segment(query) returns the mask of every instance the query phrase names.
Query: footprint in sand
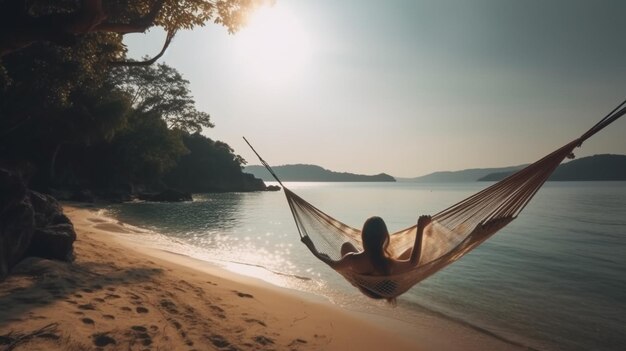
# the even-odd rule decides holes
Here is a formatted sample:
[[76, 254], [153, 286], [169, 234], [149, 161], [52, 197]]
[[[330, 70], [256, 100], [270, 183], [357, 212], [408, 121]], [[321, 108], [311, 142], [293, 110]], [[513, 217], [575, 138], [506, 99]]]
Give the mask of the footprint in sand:
[[306, 345], [308, 343], [306, 340], [298, 338], [298, 339], [293, 340], [288, 346], [291, 348], [294, 348], [302, 345]]
[[116, 318], [112, 315], [111, 315], [106, 314], [102, 316], [103, 318], [111, 320], [115, 319]]
[[124, 306], [124, 307], [119, 308], [124, 311], [132, 311], [132, 308]]
[[274, 340], [261, 335], [262, 336], [257, 336], [253, 338], [254, 341], [264, 346], [272, 344], [274, 344]]
[[108, 333], [98, 333], [92, 335], [94, 345], [98, 346], [99, 347], [103, 347], [112, 344], [116, 344], [116, 340], [111, 337], [106, 334]]
[[244, 321], [248, 323], [255, 323], [265, 327], [267, 325], [264, 322], [256, 319], [251, 318], [249, 319], [245, 319]]
[[217, 306], [212, 305], [211, 307], [210, 305], [210, 309], [213, 310], [216, 316], [223, 319], [227, 317], [225, 315], [223, 309]]
[[85, 324], [91, 325], [95, 325], [95, 323], [92, 319], [88, 318], [82, 318], [81, 321]]
[[239, 296], [239, 297], [244, 298], [253, 298], [254, 296], [250, 294], [245, 293], [237, 291], [238, 290], [232, 290], [232, 292], [233, 292]]
[[179, 312], [176, 305], [170, 300], [166, 299], [162, 299], [160, 302], [160, 306], [162, 307], [168, 312], [172, 314], [178, 314]]
[[91, 303], [87, 304], [79, 305], [78, 308], [84, 310], [95, 310], [95, 306], [92, 304]]
[[152, 344], [152, 340], [150, 336], [147, 332], [147, 328], [143, 326], [132, 326], [131, 329], [136, 338], [140, 340], [141, 344], [145, 346], [148, 346]]
[[225, 348], [232, 345], [222, 336], [217, 334], [215, 334], [208, 337], [212, 344], [219, 348]]
[[147, 308], [143, 307], [137, 307], [136, 310], [137, 313], [147, 313], [150, 311]]

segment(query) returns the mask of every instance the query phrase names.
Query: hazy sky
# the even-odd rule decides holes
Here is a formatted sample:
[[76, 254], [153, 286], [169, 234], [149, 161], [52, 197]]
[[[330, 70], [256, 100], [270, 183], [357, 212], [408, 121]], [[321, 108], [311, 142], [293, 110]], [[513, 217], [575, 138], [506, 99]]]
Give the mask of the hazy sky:
[[[199, 109], [211, 114], [216, 127], [203, 133], [211, 138], [225, 141], [252, 164], [259, 163], [240, 137], [246, 136], [271, 165], [308, 163], [339, 171], [373, 174], [383, 172], [402, 177], [418, 176], [435, 171], [514, 165], [533, 161], [582, 134], [626, 97], [626, 20], [626, 1], [464, 0], [397, 1], [341, 0], [278, 0], [274, 8], [262, 12], [245, 31], [230, 36], [222, 26], [214, 25], [178, 34], [162, 61], [178, 69], [189, 81]], [[576, 153], [578, 157], [602, 153], [626, 153], [626, 116], [587, 141]], [[164, 34], [155, 29], [147, 35], [130, 35], [126, 41], [134, 58], [159, 52]]]

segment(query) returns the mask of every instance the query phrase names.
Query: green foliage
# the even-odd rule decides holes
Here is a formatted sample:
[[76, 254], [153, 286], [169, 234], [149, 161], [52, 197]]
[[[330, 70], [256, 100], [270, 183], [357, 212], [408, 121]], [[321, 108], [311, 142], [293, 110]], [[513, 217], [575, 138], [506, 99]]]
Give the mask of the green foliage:
[[254, 184], [254, 179], [242, 173], [242, 167], [245, 162], [241, 156], [234, 154], [234, 150], [228, 144], [218, 141], [214, 141], [198, 133], [182, 135], [185, 147], [190, 151], [179, 159], [176, 167], [163, 178], [167, 184], [178, 189], [193, 192], [206, 192], [236, 190], [240, 191], [263, 188], [262, 184]]
[[136, 110], [146, 113], [159, 114], [167, 124], [170, 129], [176, 129], [190, 133], [201, 132], [203, 127], [210, 128], [214, 126], [210, 121], [210, 116], [206, 113], [197, 110], [189, 88], [189, 81], [183, 79], [177, 70], [164, 64], [158, 64], [154, 66], [131, 66], [119, 67], [113, 70], [111, 81], [121, 89], [131, 96], [133, 106]]
[[158, 114], [150, 113], [144, 113], [137, 111], [131, 115], [127, 127], [105, 146], [109, 148], [111, 163], [106, 165], [113, 174], [129, 183], [137, 183], [150, 184], [159, 180], [165, 172], [173, 168], [176, 164], [176, 160], [187, 151], [180, 137], [180, 132], [169, 130]]
[[[41, 41], [3, 56], [0, 62], [0, 162], [30, 163], [34, 170], [33, 185], [40, 189], [54, 187], [103, 189], [124, 185], [162, 186], [165, 175], [170, 185], [178, 185], [190, 191], [212, 191], [261, 189], [263, 185], [242, 174], [241, 165], [246, 162], [225, 143], [213, 141], [199, 134], [202, 129], [214, 127], [208, 114], [197, 110], [187, 81], [173, 68], [166, 65], [111, 67], [110, 62], [124, 60], [125, 52], [121, 34], [96, 32], [79, 36], [70, 48]], [[165, 1], [154, 23], [168, 30], [189, 29], [212, 20], [234, 31], [245, 19], [246, 14], [259, 0], [231, 0], [215, 1], [187, 0], [183, 1]], [[156, 2], [144, 0], [129, 2], [104, 1], [109, 22], [128, 23], [144, 18]], [[74, 0], [50, 1], [30, 1], [29, 13], [35, 17], [49, 14], [71, 14], [79, 9], [82, 1]], [[8, 8], [10, 3], [0, 0], [0, 10]]]

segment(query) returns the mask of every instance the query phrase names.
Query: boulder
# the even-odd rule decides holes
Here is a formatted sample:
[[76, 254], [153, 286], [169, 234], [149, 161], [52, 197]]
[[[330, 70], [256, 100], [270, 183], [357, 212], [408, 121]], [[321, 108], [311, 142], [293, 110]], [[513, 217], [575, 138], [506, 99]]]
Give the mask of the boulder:
[[59, 203], [51, 196], [28, 190], [19, 173], [5, 168], [0, 168], [0, 280], [4, 279], [10, 270], [14, 266], [26, 256], [30, 255], [67, 261], [71, 261], [73, 257], [73, 243], [77, 237], [69, 219], [65, 216]]
[[281, 187], [276, 185], [271, 185], [267, 186], [265, 190], [268, 191], [280, 191], [281, 189]]
[[10, 269], [22, 259], [30, 244], [34, 230], [35, 219], [34, 218], [34, 210], [28, 196], [26, 187], [19, 173], [4, 168], [0, 168], [0, 280], [4, 280]]
[[36, 228], [33, 234], [31, 243], [26, 254], [28, 256], [33, 256], [50, 259], [54, 259], [64, 261], [73, 261], [74, 257], [73, 250], [73, 244], [76, 239], [76, 235], [72, 223], [59, 223], [45, 226], [41, 228]]

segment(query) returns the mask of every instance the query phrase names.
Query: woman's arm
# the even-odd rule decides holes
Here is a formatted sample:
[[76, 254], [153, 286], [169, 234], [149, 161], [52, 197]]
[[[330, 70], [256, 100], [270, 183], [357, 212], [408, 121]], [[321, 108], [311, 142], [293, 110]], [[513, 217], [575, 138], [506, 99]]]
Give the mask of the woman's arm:
[[418, 220], [416, 236], [409, 262], [414, 266], [418, 264], [421, 254], [423, 234], [425, 227], [432, 221], [431, 216], [425, 215], [421, 215]]
[[345, 256], [338, 260], [337, 261], [333, 260], [327, 255], [318, 251], [311, 240], [309, 236], [305, 236], [300, 239], [309, 249], [313, 254], [316, 257], [334, 269], [338, 269], [346, 265], [346, 263], [343, 259]]

